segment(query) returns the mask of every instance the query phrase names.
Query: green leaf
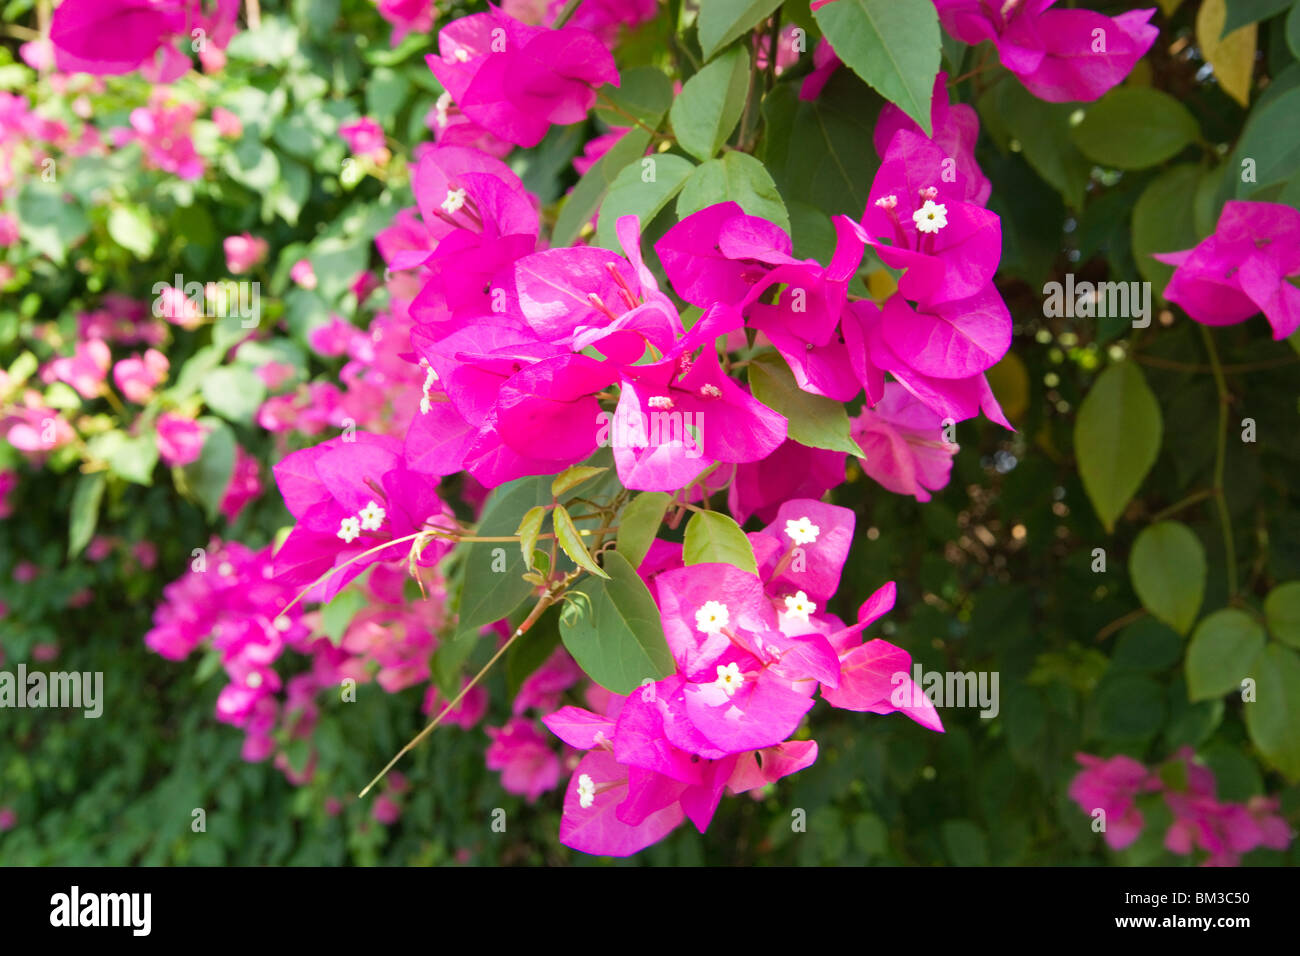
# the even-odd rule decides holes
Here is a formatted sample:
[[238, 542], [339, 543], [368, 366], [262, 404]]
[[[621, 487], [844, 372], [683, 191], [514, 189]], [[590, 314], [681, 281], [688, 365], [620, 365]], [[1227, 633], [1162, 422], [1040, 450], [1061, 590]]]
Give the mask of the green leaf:
[[552, 495], [557, 499], [594, 477], [609, 471], [607, 467], [580, 465], [574, 465], [561, 472], [552, 482]]
[[[1287, 90], [1265, 104], [1251, 111], [1230, 162], [1229, 167], [1237, 198], [1249, 198], [1253, 193], [1290, 180], [1300, 169], [1300, 125], [1293, 120], [1300, 112], [1300, 85]], [[1242, 163], [1248, 159], [1253, 176], [1246, 182]]]
[[1239, 609], [1229, 608], [1210, 613], [1196, 628], [1188, 647], [1185, 665], [1189, 699], [1196, 702], [1216, 698], [1241, 687], [1242, 679], [1260, 676], [1250, 671], [1265, 643], [1265, 633], [1252, 616]]
[[1013, 78], [1008, 77], [987, 90], [978, 101], [978, 110], [991, 135], [1006, 148], [1020, 151], [1033, 170], [1057, 191], [1069, 206], [1078, 209], [1083, 206], [1084, 192], [1090, 178], [1091, 164], [1071, 141], [1071, 118], [1077, 109], [1075, 104], [1049, 103], [1038, 99]]
[[1147, 677], [1131, 672], [1117, 672], [1106, 676], [1097, 688], [1095, 699], [1099, 735], [1106, 740], [1129, 741], [1145, 739], [1156, 733], [1164, 723], [1166, 707], [1161, 685]]
[[1253, 675], [1256, 680], [1256, 700], [1243, 704], [1247, 726], [1251, 739], [1271, 764], [1293, 783], [1300, 779], [1300, 656], [1288, 648], [1273, 642], [1261, 651], [1253, 666]]
[[679, 191], [695, 169], [694, 164], [684, 158], [670, 154], [657, 154], [629, 164], [619, 174], [611, 185], [600, 207], [595, 244], [618, 253], [621, 248], [616, 232], [618, 219], [627, 215], [637, 215], [642, 228], [646, 227]]
[[733, 200], [748, 214], [766, 219], [790, 233], [791, 227], [789, 214], [773, 179], [761, 162], [751, 155], [737, 151], [729, 151], [720, 158], [708, 161], [693, 170], [678, 194], [676, 212], [679, 219], [712, 205]]
[[684, 545], [684, 564], [689, 565], [708, 563], [727, 563], [753, 574], [757, 574], [757, 566], [753, 548], [748, 538], [734, 519], [718, 512], [700, 511], [693, 514], [686, 527]]
[[120, 205], [114, 207], [109, 215], [107, 226], [110, 237], [121, 246], [135, 254], [137, 259], [147, 259], [152, 253], [156, 243], [157, 236], [148, 210], [142, 207]]
[[871, 86], [899, 107], [921, 126], [927, 136], [931, 135], [931, 99], [941, 57], [940, 31], [936, 8], [930, 0], [837, 0], [815, 11], [815, 18], [841, 60]]
[[1131, 231], [1133, 256], [1140, 273], [1158, 291], [1164, 289], [1173, 273], [1174, 267], [1155, 260], [1151, 254], [1184, 250], [1193, 247], [1199, 239], [1195, 221], [1195, 205], [1187, 200], [1199, 189], [1202, 179], [1202, 170], [1194, 164], [1182, 164], [1162, 172], [1146, 186], [1133, 208]]
[[520, 535], [520, 550], [526, 566], [533, 567], [533, 555], [543, 522], [549, 509], [545, 506], [539, 505], [527, 510], [514, 534]]
[[1071, 139], [1083, 154], [1097, 162], [1120, 169], [1141, 169], [1156, 165], [1174, 156], [1197, 139], [1199, 132], [1197, 120], [1176, 97], [1150, 87], [1118, 85], [1087, 110], [1082, 122], [1071, 130]]
[[208, 429], [199, 458], [194, 462], [179, 469], [184, 485], [203, 508], [209, 521], [215, 521], [219, 513], [220, 504], [233, 474], [237, 443], [233, 431], [223, 422], [218, 419], [204, 416], [197, 421]]
[[1293, 647], [1300, 647], [1300, 581], [1291, 581], [1279, 585], [1272, 590], [1265, 599], [1264, 608], [1268, 629], [1274, 638]]
[[1206, 575], [1206, 559], [1202, 543], [1186, 525], [1175, 521], [1163, 521], [1142, 530], [1135, 541], [1130, 560], [1130, 573], [1134, 588], [1146, 609], [1154, 616], [1182, 634], [1187, 634], [1195, 622], [1203, 599]]
[[651, 594], [627, 560], [616, 552], [605, 552], [606, 580], [589, 579], [575, 590], [586, 597], [585, 613], [560, 616], [560, 633], [566, 648], [589, 677], [613, 693], [629, 694], [645, 680], [658, 681], [674, 672], [675, 665], [664, 636], [660, 614]]
[[643, 155], [651, 139], [651, 133], [638, 127], [629, 130], [581, 178], [561, 207], [552, 231], [551, 244], [552, 248], [571, 245], [591, 219], [595, 216], [610, 186], [624, 168]]
[[1226, 0], [1226, 18], [1220, 38], [1225, 37], [1242, 26], [1266, 20], [1293, 6], [1294, 0]]
[[780, 83], [762, 100], [766, 131], [761, 141], [762, 159], [789, 207], [800, 201], [830, 216], [838, 213], [860, 218], [878, 163], [873, 144], [874, 111], [863, 103], [873, 98], [854, 75], [839, 70], [815, 102], [799, 101], [795, 84]]
[[642, 492], [629, 502], [619, 517], [616, 548], [634, 569], [640, 566], [657, 534], [672, 496], [666, 492]]
[[1292, 6], [1285, 22], [1285, 34], [1288, 48], [1294, 56], [1300, 59], [1300, 2]]
[[344, 634], [356, 613], [366, 606], [368, 602], [367, 596], [360, 588], [349, 586], [338, 592], [321, 610], [321, 624], [323, 632], [334, 646], [339, 646]]
[[553, 510], [553, 525], [558, 543], [563, 550], [578, 566], [591, 573], [603, 578], [609, 577], [591, 555], [572, 519], [565, 508], [557, 505]]
[[1162, 420], [1159, 407], [1136, 362], [1126, 361], [1109, 366], [1096, 380], [1080, 407], [1074, 431], [1074, 448], [1083, 485], [1105, 529], [1110, 532], [1155, 462], [1161, 444]]
[[619, 86], [607, 85], [600, 88], [595, 113], [597, 118], [613, 127], [629, 127], [628, 114], [652, 129], [656, 128], [672, 104], [673, 96], [673, 83], [662, 70], [654, 66], [640, 66], [621, 72]]
[[679, 145], [689, 153], [702, 161], [712, 158], [726, 142], [741, 117], [748, 92], [750, 76], [750, 55], [744, 47], [739, 45], [732, 48], [699, 71], [684, 84], [681, 94], [673, 101], [670, 111], [670, 120]]
[[92, 455], [107, 462], [112, 473], [124, 480], [143, 485], [151, 485], [153, 472], [158, 459], [156, 440], [153, 432], [137, 436], [129, 436], [118, 429], [96, 436], [88, 444]]
[[781, 4], [783, 0], [709, 0], [701, 5], [697, 21], [699, 41], [704, 57], [709, 60], [720, 50], [767, 19]]
[[99, 510], [106, 482], [102, 471], [83, 475], [79, 478], [73, 494], [70, 510], [68, 547], [68, 558], [74, 558], [82, 551], [92, 538], [97, 524]]
[[754, 358], [748, 368], [748, 381], [754, 396], [758, 401], [786, 417], [789, 438], [806, 446], [850, 453], [863, 458], [865, 454], [850, 434], [851, 425], [843, 403], [806, 392], [799, 388], [792, 372], [779, 354], [767, 353]]
[[244, 424], [251, 424], [266, 395], [265, 384], [252, 368], [244, 365], [236, 365], [215, 369], [203, 379], [200, 389], [205, 402], [213, 411], [232, 422]]
[[[526, 569], [519, 549], [469, 543], [463, 560], [463, 583], [459, 606], [459, 626], [461, 630], [475, 629], [509, 616], [534, 592], [534, 586], [521, 578]], [[538, 476], [521, 479], [498, 487], [486, 503], [476, 534], [489, 537], [514, 535], [526, 513], [535, 506], [551, 504], [550, 477]]]
[[80, 206], [65, 199], [57, 186], [35, 182], [34, 177], [17, 193], [16, 210], [21, 238], [57, 264], [64, 264], [67, 250], [79, 241], [86, 233], [89, 223]]

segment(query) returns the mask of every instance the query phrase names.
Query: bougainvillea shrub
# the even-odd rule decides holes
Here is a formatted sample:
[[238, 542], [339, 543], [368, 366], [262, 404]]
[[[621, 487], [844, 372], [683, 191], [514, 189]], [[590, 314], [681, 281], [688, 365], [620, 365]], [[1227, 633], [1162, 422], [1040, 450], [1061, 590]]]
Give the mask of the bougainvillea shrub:
[[356, 0], [12, 0], [0, 44], [0, 554], [0, 860], [28, 863], [497, 863], [1274, 864], [1293, 859], [1300, 805], [1300, 289], [1300, 5], [1189, 0], [1147, 8], [960, 0], [564, 0], [491, 4]]

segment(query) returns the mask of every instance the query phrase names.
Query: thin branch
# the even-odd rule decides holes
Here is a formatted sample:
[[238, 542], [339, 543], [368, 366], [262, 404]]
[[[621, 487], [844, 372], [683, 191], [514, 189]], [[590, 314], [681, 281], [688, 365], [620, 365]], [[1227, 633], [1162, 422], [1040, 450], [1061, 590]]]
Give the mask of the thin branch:
[[1214, 376], [1219, 404], [1219, 423], [1214, 471], [1214, 488], [1224, 545], [1227, 570], [1228, 599], [1233, 599], [1237, 593], [1237, 571], [1234, 538], [1225, 493], [1224, 478], [1230, 397], [1217, 351], [1208, 327], [1199, 325], [1202, 334]]

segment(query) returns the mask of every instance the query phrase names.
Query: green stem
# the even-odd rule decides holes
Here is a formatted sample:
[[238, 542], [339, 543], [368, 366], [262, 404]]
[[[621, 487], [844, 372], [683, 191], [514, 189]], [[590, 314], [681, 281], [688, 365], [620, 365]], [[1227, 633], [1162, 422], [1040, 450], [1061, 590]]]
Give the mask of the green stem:
[[1235, 546], [1225, 493], [1224, 478], [1230, 397], [1217, 351], [1208, 327], [1199, 325], [1203, 337], [1213, 373], [1219, 402], [1219, 423], [1214, 471], [1214, 489], [1224, 545], [1227, 570], [1228, 600], [1232, 600], [1237, 595], [1237, 572]]
[[582, 0], [568, 0], [555, 19], [552, 24], [552, 28], [557, 30], [563, 27], [573, 15]]
[[544, 612], [555, 601], [556, 596], [548, 591], [539, 600], [528, 616], [485, 665], [424, 729], [404, 746], [360, 793], [358, 798], [363, 798], [392, 768], [404, 755], [424, 740], [479, 682], [499, 659], [503, 656], [518, 638], [528, 631]]

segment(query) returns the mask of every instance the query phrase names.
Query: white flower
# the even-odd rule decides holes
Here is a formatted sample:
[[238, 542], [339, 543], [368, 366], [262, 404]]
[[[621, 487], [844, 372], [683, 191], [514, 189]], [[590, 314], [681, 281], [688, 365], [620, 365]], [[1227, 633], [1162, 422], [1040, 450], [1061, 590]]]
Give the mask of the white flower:
[[802, 545], [815, 543], [819, 537], [820, 527], [814, 524], [805, 516], [795, 520], [787, 520], [785, 527], [786, 533], [796, 545]]
[[345, 518], [341, 521], [337, 536], [346, 543], [350, 543], [360, 536], [361, 528], [360, 521], [355, 517], [350, 516]]
[[222, 562], [218, 568], [218, 572], [222, 577], [227, 577], [233, 574], [234, 569], [232, 564], [228, 562]]
[[378, 530], [385, 519], [387, 512], [372, 499], [359, 513], [360, 527], [365, 530]]
[[459, 48], [454, 51], [453, 55], [454, 59], [462, 63], [468, 62], [471, 59], [469, 54], [464, 48]]
[[455, 213], [465, 206], [467, 197], [466, 189], [461, 188], [449, 189], [446, 197], [441, 204], [441, 208], [450, 215]]
[[879, 208], [886, 210], [892, 210], [896, 208], [897, 204], [897, 197], [893, 195], [887, 195], [876, 200], [875, 205]]
[[947, 210], [944, 204], [936, 203], [932, 200], [927, 199], [921, 208], [913, 213], [913, 219], [918, 231], [922, 233], [937, 233], [947, 225]]
[[595, 786], [590, 776], [586, 774], [579, 775], [577, 791], [581, 808], [586, 809], [591, 807], [594, 801], [595, 795]]
[[801, 590], [794, 595], [785, 597], [786, 613], [791, 616], [805, 621], [809, 620], [809, 615], [817, 610], [817, 605], [809, 600], [805, 592]]
[[248, 674], [246, 678], [246, 685], [251, 688], [255, 689], [261, 686], [263, 682], [263, 677], [259, 672], [253, 671]]
[[721, 397], [722, 393], [721, 389], [717, 386], [711, 383], [707, 383], [700, 386], [699, 391], [700, 396], [706, 398], [717, 398]]
[[706, 634], [715, 634], [720, 632], [729, 625], [729, 611], [725, 604], [714, 601], [707, 601], [695, 614], [697, 629]]
[[282, 615], [275, 617], [273, 625], [277, 631], [286, 632], [292, 628], [292, 622], [286, 617]]
[[728, 664], [716, 666], [717, 679], [713, 686], [723, 690], [730, 698], [743, 685], [744, 679], [736, 662], [732, 662]]
[[673, 399], [669, 396], [652, 396], [647, 399], [647, 403], [650, 408], [657, 409], [668, 410], [674, 407]]

